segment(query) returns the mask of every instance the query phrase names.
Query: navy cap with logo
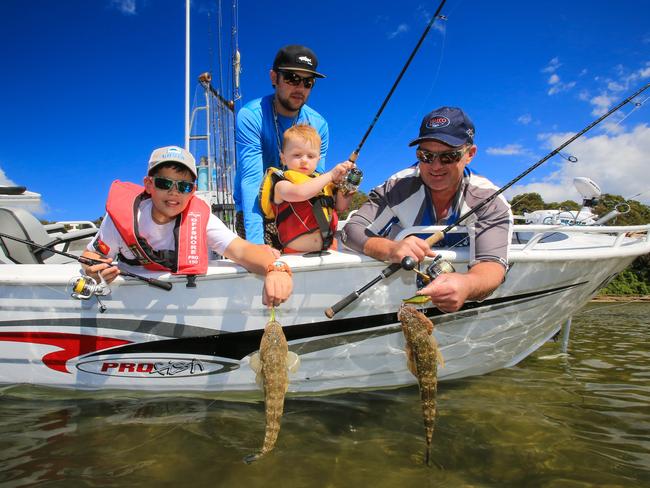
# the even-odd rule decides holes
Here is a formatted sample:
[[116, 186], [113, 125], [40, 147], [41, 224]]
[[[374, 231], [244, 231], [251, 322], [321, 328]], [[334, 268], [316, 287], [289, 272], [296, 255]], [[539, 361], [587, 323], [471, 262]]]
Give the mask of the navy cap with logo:
[[474, 125], [470, 119], [460, 108], [454, 107], [441, 107], [426, 115], [421, 124], [418, 138], [412, 141], [408, 146], [413, 146], [427, 140], [435, 140], [454, 147], [458, 147], [467, 144], [473, 144], [475, 130]]
[[276, 55], [273, 65], [273, 70], [304, 71], [312, 74], [318, 78], [325, 78], [325, 75], [317, 72], [318, 60], [314, 52], [310, 49], [304, 46], [298, 45], [288, 45], [280, 49]]

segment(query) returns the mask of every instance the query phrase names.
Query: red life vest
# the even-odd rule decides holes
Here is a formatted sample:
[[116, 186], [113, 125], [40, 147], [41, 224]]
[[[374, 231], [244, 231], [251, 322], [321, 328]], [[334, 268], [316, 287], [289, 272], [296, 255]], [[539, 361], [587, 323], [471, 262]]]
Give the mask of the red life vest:
[[127, 182], [116, 180], [111, 185], [106, 205], [106, 209], [120, 235], [136, 258], [130, 259], [120, 256], [121, 260], [131, 264], [136, 264], [155, 271], [170, 271], [175, 274], [190, 275], [206, 273], [208, 265], [207, 228], [210, 212], [208, 205], [200, 199], [193, 196], [185, 209], [176, 219], [176, 224], [174, 230], [175, 250], [154, 250], [138, 232], [137, 214], [140, 202], [149, 197], [142, 186]]
[[260, 188], [259, 203], [265, 218], [274, 220], [278, 231], [278, 238], [284, 250], [292, 241], [301, 236], [319, 230], [323, 244], [321, 249], [326, 250], [332, 246], [338, 223], [334, 197], [335, 191], [334, 185], [330, 183], [323, 188], [319, 194], [304, 202], [284, 202], [278, 205], [273, 202], [273, 194], [276, 183], [283, 180], [296, 184], [303, 184], [318, 174], [307, 175], [295, 170], [282, 170], [272, 167], [267, 170]]
[[[321, 199], [328, 198], [322, 195], [319, 195], [307, 201], [297, 202], [284, 202], [277, 205], [276, 216], [276, 224], [278, 231], [278, 236], [280, 241], [284, 247], [288, 246], [292, 241], [301, 236], [321, 229], [321, 236], [323, 240], [323, 247], [325, 251], [332, 245], [334, 233], [336, 232], [338, 223], [338, 217], [336, 212], [332, 207], [331, 196], [323, 206]], [[331, 218], [328, 223], [324, 216], [319, 224], [317, 216], [323, 216], [322, 206], [331, 208]], [[323, 233], [323, 226], [326, 230]]]

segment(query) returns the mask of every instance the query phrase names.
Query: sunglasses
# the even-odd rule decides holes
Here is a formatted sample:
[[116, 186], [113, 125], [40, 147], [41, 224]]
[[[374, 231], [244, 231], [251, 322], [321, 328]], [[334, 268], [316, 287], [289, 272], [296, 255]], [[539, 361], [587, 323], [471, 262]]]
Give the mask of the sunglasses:
[[178, 192], [185, 194], [192, 192], [195, 186], [194, 182], [190, 182], [182, 180], [173, 180], [161, 177], [153, 177], [154, 186], [158, 189], [163, 190], [171, 190], [175, 186]]
[[419, 161], [426, 164], [433, 164], [437, 157], [442, 165], [449, 165], [458, 163], [467, 151], [467, 147], [463, 149], [440, 152], [433, 152], [422, 149], [418, 149], [416, 152], [416, 156]]
[[279, 71], [286, 83], [292, 86], [299, 86], [301, 82], [306, 89], [310, 89], [314, 86], [315, 82], [315, 77], [307, 77], [303, 78], [293, 72], [285, 71]]

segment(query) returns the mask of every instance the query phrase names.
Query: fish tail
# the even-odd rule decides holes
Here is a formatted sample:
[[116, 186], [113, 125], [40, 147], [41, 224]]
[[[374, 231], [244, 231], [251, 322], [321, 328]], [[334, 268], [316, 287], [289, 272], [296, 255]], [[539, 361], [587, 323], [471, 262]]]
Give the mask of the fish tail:
[[431, 443], [427, 443], [427, 445], [425, 451], [425, 463], [427, 466], [431, 466], [431, 451], [432, 447]]
[[262, 449], [260, 454], [262, 455], [267, 453], [271, 451], [274, 447], [278, 437], [280, 428], [279, 421], [275, 423], [275, 426], [271, 426], [266, 429], [263, 444]]
[[254, 462], [260, 458], [264, 454], [261, 452], [259, 453], [251, 454], [244, 457], [243, 460], [246, 464], [250, 464]]

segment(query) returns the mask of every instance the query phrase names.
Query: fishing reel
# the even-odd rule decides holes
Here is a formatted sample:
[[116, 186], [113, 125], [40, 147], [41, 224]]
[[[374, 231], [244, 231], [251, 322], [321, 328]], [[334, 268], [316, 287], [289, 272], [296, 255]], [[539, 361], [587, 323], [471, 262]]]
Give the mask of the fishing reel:
[[417, 261], [409, 256], [404, 257], [401, 262], [401, 265], [403, 269], [416, 271], [417, 276], [417, 285], [418, 289], [425, 286], [434, 280], [439, 276], [446, 273], [451, 273], [455, 272], [455, 269], [449, 261], [444, 260], [440, 254], [437, 254], [426, 268], [424, 273], [415, 269], [417, 265]]
[[362, 181], [363, 177], [363, 172], [356, 167], [352, 167], [347, 173], [342, 183], [339, 187], [343, 192], [344, 194], [348, 194], [355, 193]]
[[69, 285], [72, 291], [71, 296], [76, 299], [83, 300], [87, 300], [95, 296], [107, 296], [111, 291], [108, 285], [100, 274], [100, 282], [89, 276], [83, 275], [82, 276], [71, 279]]
[[85, 275], [71, 279], [68, 285], [71, 291], [71, 297], [80, 300], [88, 300], [94, 297], [97, 299], [100, 311], [102, 313], [107, 309], [98, 297], [110, 295], [111, 291], [108, 285], [100, 274], [99, 275], [100, 280], [99, 283], [92, 277]]

